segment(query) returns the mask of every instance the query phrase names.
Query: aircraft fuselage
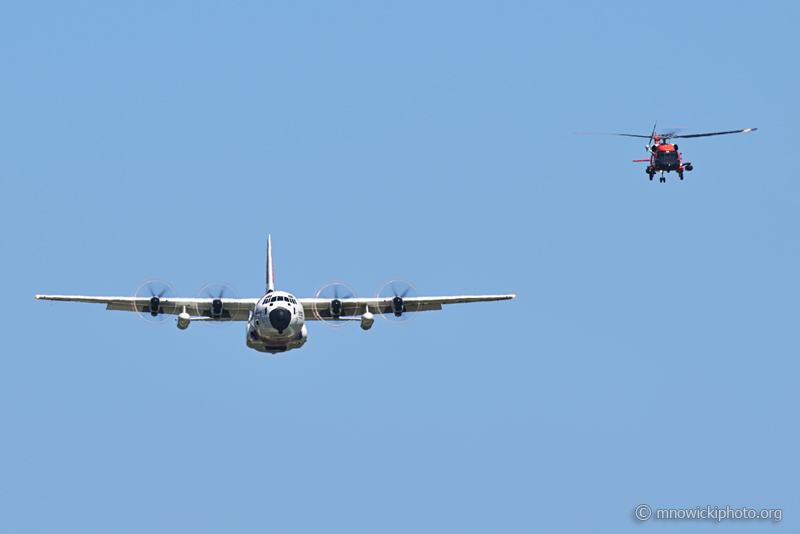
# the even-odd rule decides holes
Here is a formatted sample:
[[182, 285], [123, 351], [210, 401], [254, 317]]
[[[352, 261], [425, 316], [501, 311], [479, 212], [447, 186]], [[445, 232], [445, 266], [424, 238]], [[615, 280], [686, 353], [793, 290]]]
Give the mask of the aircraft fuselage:
[[278, 353], [301, 347], [307, 341], [307, 332], [303, 307], [292, 294], [281, 291], [271, 291], [261, 298], [255, 308], [247, 325], [247, 346], [262, 352]]

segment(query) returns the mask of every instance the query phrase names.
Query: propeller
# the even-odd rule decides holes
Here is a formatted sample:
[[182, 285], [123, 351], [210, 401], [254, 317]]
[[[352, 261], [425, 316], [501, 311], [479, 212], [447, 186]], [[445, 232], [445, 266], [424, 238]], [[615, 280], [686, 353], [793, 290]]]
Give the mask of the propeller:
[[[687, 129], [684, 127], [672, 127], [670, 132], [658, 135], [659, 138], [663, 139], [686, 138], [692, 138], [729, 134], [749, 132], [757, 130], [757, 128], [750, 128], [742, 130], [709, 133], [701, 134], [679, 135], [674, 135], [678, 130]], [[614, 133], [590, 132], [576, 132], [576, 134], [587, 135], [611, 135], [644, 138], [650, 139], [649, 144], [656, 136], [655, 131], [656, 127], [654, 126], [653, 132], [648, 136], [634, 134]]]
[[388, 322], [395, 324], [401, 324], [409, 322], [416, 314], [419, 310], [419, 304], [413, 302], [409, 303], [408, 299], [418, 297], [419, 293], [416, 287], [411, 282], [401, 279], [391, 279], [382, 285], [376, 293], [376, 299], [383, 301], [389, 300], [388, 305], [383, 305], [380, 311], [382, 318]]
[[352, 316], [362, 310], [354, 310], [353, 308], [345, 306], [344, 300], [357, 297], [355, 290], [349, 285], [340, 281], [332, 281], [323, 285], [315, 292], [312, 308], [315, 318], [332, 327], [339, 328], [354, 320]]
[[670, 139], [676, 137], [675, 134], [680, 130], [688, 129], [686, 127], [666, 127], [659, 136], [663, 139]]
[[672, 136], [672, 138], [691, 138], [712, 136], [728, 134], [743, 133], [757, 130], [757, 128], [749, 128], [741, 130], [720, 132], [700, 134], [692, 134], [688, 135]]
[[643, 138], [648, 139], [648, 147], [653, 141], [657, 137], [656, 134], [657, 120], [654, 124], [653, 130], [649, 136], [645, 135], [618, 133], [592, 132], [575, 132], [576, 134], [583, 135], [606, 135], [625, 136], [630, 137]]
[[[208, 321], [202, 321], [206, 324], [213, 327], [225, 326], [232, 322], [236, 316], [236, 310], [231, 311], [225, 308], [225, 299], [239, 299], [239, 294], [230, 284], [223, 282], [216, 281], [210, 282], [201, 287], [196, 296], [197, 299], [204, 299], [204, 302], [198, 302], [195, 306], [195, 315], [211, 317], [214, 320]], [[210, 304], [207, 299], [211, 299]]]
[[163, 324], [168, 318], [168, 312], [174, 311], [170, 308], [165, 310], [166, 301], [177, 296], [173, 287], [170, 283], [160, 279], [153, 278], [146, 280], [138, 286], [134, 292], [133, 296], [136, 300], [133, 305], [134, 310], [141, 320], [150, 324]]
[[575, 134], [582, 135], [607, 135], [624, 136], [651, 139], [654, 137], [655, 132], [649, 136], [644, 135], [617, 133], [590, 132], [575, 132]]

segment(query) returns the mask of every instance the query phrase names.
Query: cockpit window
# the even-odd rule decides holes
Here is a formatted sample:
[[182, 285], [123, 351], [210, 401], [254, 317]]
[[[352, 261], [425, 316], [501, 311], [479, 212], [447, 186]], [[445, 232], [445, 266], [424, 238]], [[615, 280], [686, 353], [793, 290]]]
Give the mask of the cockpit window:
[[273, 296], [271, 297], [266, 297], [263, 302], [263, 305], [266, 305], [270, 303], [279, 302], [288, 302], [293, 304], [298, 305], [298, 303], [295, 298], [288, 296]]

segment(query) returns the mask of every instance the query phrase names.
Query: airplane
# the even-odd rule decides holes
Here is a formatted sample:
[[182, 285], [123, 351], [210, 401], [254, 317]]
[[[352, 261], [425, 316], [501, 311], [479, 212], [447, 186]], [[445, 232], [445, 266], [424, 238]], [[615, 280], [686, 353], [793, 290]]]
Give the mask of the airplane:
[[150, 297], [136, 294], [132, 297], [108, 297], [53, 295], [35, 295], [40, 300], [82, 302], [107, 304], [106, 310], [134, 311], [142, 317], [151, 316], [176, 315], [177, 328], [184, 331], [194, 321], [223, 323], [230, 321], [246, 321], [246, 346], [260, 352], [276, 354], [299, 348], [306, 343], [308, 336], [306, 321], [358, 321], [363, 330], [370, 330], [377, 314], [399, 318], [420, 311], [441, 310], [443, 304], [495, 301], [513, 299], [517, 295], [485, 295], [471, 296], [407, 297], [408, 289], [399, 295], [397, 290], [392, 296], [377, 294], [374, 298], [340, 297], [336, 292], [332, 298], [321, 296], [320, 291], [312, 298], [297, 298], [288, 292], [275, 290], [271, 235], [268, 239], [266, 274], [266, 294], [257, 298], [225, 298], [221, 292], [217, 297], [203, 298], [181, 298], [165, 296], [166, 289], [157, 294], [151, 290]]

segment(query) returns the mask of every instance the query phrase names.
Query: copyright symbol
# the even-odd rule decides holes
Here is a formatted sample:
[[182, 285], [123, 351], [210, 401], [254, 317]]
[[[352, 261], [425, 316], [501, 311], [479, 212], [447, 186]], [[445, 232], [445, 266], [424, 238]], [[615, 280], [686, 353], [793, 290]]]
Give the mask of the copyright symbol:
[[635, 514], [636, 518], [642, 521], [648, 520], [651, 516], [652, 512], [650, 507], [645, 504], [640, 504], [635, 510]]

